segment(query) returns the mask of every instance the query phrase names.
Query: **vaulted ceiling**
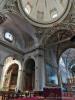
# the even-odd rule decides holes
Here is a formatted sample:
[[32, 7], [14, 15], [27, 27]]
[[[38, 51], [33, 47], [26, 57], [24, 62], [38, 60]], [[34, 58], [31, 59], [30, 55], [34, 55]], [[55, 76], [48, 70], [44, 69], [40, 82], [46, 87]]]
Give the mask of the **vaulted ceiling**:
[[[60, 48], [59, 52], [60, 50], [61, 52], [64, 51], [64, 49], [65, 49], [71, 46], [73, 43], [70, 42], [71, 37], [75, 35], [74, 18], [75, 17], [73, 12], [74, 8], [75, 7], [72, 7], [67, 17], [59, 24], [57, 23], [56, 25], [55, 23], [53, 27], [43, 28], [34, 26], [30, 23], [19, 13], [12, 12], [10, 11], [4, 13], [6, 14], [4, 14], [7, 18], [5, 22], [4, 22], [0, 25], [1, 29], [2, 32], [9, 31], [13, 33], [16, 38], [18, 42], [24, 50], [27, 48], [35, 46], [34, 47], [41, 45], [45, 47], [50, 47], [54, 46], [56, 47], [56, 51], [58, 51], [58, 48]], [[60, 55], [62, 53], [58, 54]], [[61, 46], [62, 43], [62, 48]], [[73, 25], [72, 23], [73, 21]], [[59, 45], [60, 47], [58, 47]], [[62, 49], [63, 47], [63, 50]]]
[[28, 45], [27, 41], [29, 40], [31, 42], [31, 46], [32, 46], [36, 44], [38, 40], [35, 35], [36, 31], [35, 29], [31, 24], [27, 23], [23, 17], [18, 15], [19, 14], [11, 13], [6, 13], [5, 15], [7, 19], [6, 20], [6, 21], [1, 24], [0, 27], [2, 32], [4, 32], [8, 31], [12, 33], [13, 33], [16, 38], [16, 39], [18, 42], [23, 48], [24, 50]]

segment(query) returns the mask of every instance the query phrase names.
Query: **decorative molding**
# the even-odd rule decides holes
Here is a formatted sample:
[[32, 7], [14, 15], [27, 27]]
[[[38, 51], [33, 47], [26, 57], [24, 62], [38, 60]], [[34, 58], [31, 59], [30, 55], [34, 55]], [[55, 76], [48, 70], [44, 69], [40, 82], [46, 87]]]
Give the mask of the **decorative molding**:
[[7, 2], [5, 4], [3, 9], [7, 9], [9, 11], [18, 11], [17, 1], [15, 0], [7, 0]]
[[13, 13], [17, 13], [21, 15], [18, 8], [17, 0], [0, 0], [0, 12], [4, 14], [5, 14], [9, 12]]
[[41, 57], [40, 58], [45, 56], [42, 56], [44, 55], [37, 53], [39, 54], [35, 54], [35, 58], [37, 57]]
[[24, 55], [25, 52], [13, 46], [8, 43], [3, 42], [5, 41], [0, 40], [0, 45], [1, 45], [14, 51], [22, 55]]
[[0, 24], [4, 23], [5, 22], [7, 18], [4, 14], [0, 13]]
[[65, 11], [59, 19], [53, 22], [47, 23], [49, 24], [44, 24], [37, 22], [30, 18], [28, 18], [28, 17], [23, 10], [21, 3], [21, 0], [17, 0], [19, 9], [20, 9], [20, 11], [25, 18], [27, 20], [33, 25], [40, 28], [42, 27], [43, 28], [49, 27], [48, 28], [58, 25], [57, 24], [62, 22], [68, 14], [72, 5], [73, 1], [74, 0], [68, 0], [68, 4], [66, 10]]

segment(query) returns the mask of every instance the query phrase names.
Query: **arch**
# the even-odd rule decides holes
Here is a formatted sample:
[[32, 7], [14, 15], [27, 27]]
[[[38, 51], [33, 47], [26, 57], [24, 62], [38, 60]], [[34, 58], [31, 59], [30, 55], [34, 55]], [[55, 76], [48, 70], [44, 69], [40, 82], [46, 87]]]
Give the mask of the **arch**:
[[73, 64], [72, 64], [70, 69], [72, 73], [72, 74], [75, 78], [75, 63]]
[[[59, 39], [61, 41], [69, 37], [72, 37], [72, 34], [75, 32], [72, 31], [68, 29], [61, 28], [59, 25], [60, 29], [58, 27], [56, 29], [54, 28], [54, 30], [51, 31], [51, 34], [49, 34], [49, 36], [46, 37], [46, 35], [43, 41], [43, 44], [45, 42], [45, 47], [47, 47], [47, 44], [49, 46], [49, 45], [52, 46], [52, 44], [56, 44], [56, 42], [58, 42]], [[59, 38], [58, 35], [59, 35]], [[68, 34], [68, 33], [70, 33]], [[57, 41], [55, 42], [55, 41]], [[51, 43], [53, 43], [51, 44]], [[50, 43], [50, 44], [49, 44]]]
[[[30, 58], [26, 60], [25, 66], [27, 67], [27, 66], [30, 62], [31, 64], [32, 62], [35, 67], [35, 62], [34, 59]], [[34, 62], [34, 63], [33, 63], [33, 62]]]
[[[31, 54], [31, 56], [28, 55], [23, 58], [25, 58], [24, 60], [24, 67], [26, 63], [28, 59], [33, 59], [35, 62], [35, 58], [34, 55]], [[24, 68], [23, 66], [23, 70], [25, 70], [25, 66]]]
[[60, 50], [60, 52], [58, 60], [59, 62], [60, 58], [63, 54], [64, 53], [68, 50], [71, 49], [75, 49], [75, 46], [71, 45], [67, 47], [62, 50]]
[[[60, 52], [58, 56], [58, 62], [60, 58], [60, 57], [63, 53], [64, 52], [70, 48], [75, 48], [75, 44], [69, 41], [66, 43], [64, 43], [59, 46], [60, 50]], [[63, 48], [63, 46], [64, 46], [64, 47]]]
[[[12, 64], [16, 64], [19, 65], [19, 70], [23, 69], [22, 68], [20, 61], [19, 61], [15, 59], [14, 60], [12, 56], [11, 58], [11, 62], [10, 60], [7, 64], [5, 63], [3, 68], [5, 68], [4, 74], [5, 72], [5, 75], [8, 69]], [[7, 60], [9, 57], [6, 59]]]
[[59, 63], [60, 61], [60, 60], [62, 57], [66, 57], [65, 58], [70, 60], [70, 63], [68, 60], [68, 65], [69, 67], [73, 67], [74, 64], [75, 66], [75, 55], [74, 57], [75, 48], [69, 48], [64, 51], [62, 53], [59, 58]]
[[[75, 84], [75, 58], [74, 54], [75, 52], [75, 48], [68, 48], [68, 49], [64, 51], [60, 57], [59, 64], [59, 69], [61, 81], [62, 87], [65, 91], [68, 91], [72, 89], [70, 88], [74, 85], [72, 84]], [[67, 89], [67, 86], [71, 86], [69, 87]]]
[[26, 60], [25, 65], [25, 70], [26, 68], [25, 73], [25, 85], [24, 89], [27, 90], [33, 90], [35, 87], [35, 63], [34, 59], [30, 58]]
[[6, 91], [15, 91], [15, 89], [17, 85], [18, 71], [18, 65], [16, 64], [12, 64], [7, 71], [4, 81], [3, 85], [3, 89]]
[[71, 70], [74, 66], [75, 68], [75, 62], [72, 66], [71, 64]]
[[11, 66], [15, 64], [18, 65], [19, 69], [18, 67], [18, 73], [20, 69], [21, 71], [22, 69], [22, 67], [20, 61], [19, 61], [15, 59], [13, 58], [15, 57], [7, 57], [4, 63], [3, 72], [2, 71], [1, 84], [1, 88], [3, 88], [3, 84], [4, 84], [5, 77], [10, 67]]

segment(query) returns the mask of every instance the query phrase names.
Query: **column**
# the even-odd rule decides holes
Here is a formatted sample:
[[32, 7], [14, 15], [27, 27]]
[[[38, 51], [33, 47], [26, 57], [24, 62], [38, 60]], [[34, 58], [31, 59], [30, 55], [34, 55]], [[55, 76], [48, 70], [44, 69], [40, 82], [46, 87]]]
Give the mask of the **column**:
[[53, 64], [57, 71], [58, 82], [58, 86], [61, 87], [62, 83], [61, 76], [61, 74], [59, 70], [59, 61], [57, 60], [59, 60], [57, 56], [56, 55], [55, 49], [51, 48], [51, 60], [52, 66]]
[[44, 51], [42, 50], [37, 50], [35, 58], [35, 90], [38, 91], [43, 90], [43, 89], [45, 86], [45, 74], [44, 61]]
[[22, 72], [22, 85], [21, 85], [22, 87], [22, 91], [25, 91], [25, 85], [26, 77], [25, 79], [26, 73], [25, 75], [26, 71], [24, 69]]
[[18, 72], [17, 83], [17, 87], [16, 85], [17, 89], [18, 89], [22, 91], [23, 87], [21, 86], [23, 86], [22, 82], [23, 76], [22, 78], [23, 74], [23, 72], [24, 71], [20, 70]]

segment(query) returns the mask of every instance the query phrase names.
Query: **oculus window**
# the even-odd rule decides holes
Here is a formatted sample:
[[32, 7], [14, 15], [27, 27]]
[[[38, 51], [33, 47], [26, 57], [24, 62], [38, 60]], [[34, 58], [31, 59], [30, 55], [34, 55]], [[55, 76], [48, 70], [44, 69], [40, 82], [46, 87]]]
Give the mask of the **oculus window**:
[[8, 42], [13, 42], [13, 38], [14, 40], [12, 33], [8, 32], [5, 32], [4, 35], [5, 40], [10, 41]]

